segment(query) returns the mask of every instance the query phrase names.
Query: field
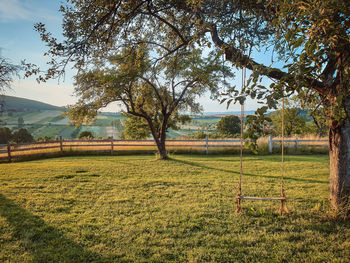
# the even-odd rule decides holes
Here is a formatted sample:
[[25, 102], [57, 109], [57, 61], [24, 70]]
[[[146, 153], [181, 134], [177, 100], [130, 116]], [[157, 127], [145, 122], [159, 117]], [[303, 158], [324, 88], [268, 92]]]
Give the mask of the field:
[[115, 127], [111, 126], [111, 121], [121, 118], [120, 114], [98, 115], [96, 120], [88, 126], [83, 125], [75, 131], [75, 126], [70, 125], [68, 117], [62, 117], [63, 111], [61, 110], [34, 110], [32, 111], [24, 111], [12, 112], [9, 117], [7, 112], [2, 118], [8, 128], [18, 129], [18, 118], [22, 117], [24, 121], [24, 128], [28, 129], [34, 137], [35, 139], [47, 136], [53, 139], [57, 137], [61, 136], [65, 139], [77, 138], [77, 137], [81, 131], [87, 130], [92, 132], [96, 138], [98, 137], [107, 138], [111, 136], [118, 139], [120, 132]]
[[[285, 181], [289, 207], [292, 212], [289, 216], [280, 216], [278, 212], [279, 202], [244, 201], [242, 215], [235, 214], [235, 198], [239, 174], [239, 158], [235, 156], [201, 156], [177, 155], [166, 161], [156, 161], [152, 155], [133, 156], [69, 157], [0, 165], [0, 262], [289, 262], [350, 262], [350, 222], [336, 219], [329, 210], [328, 199], [329, 186], [328, 181], [328, 155], [287, 156]], [[250, 195], [278, 196], [280, 188], [280, 156], [245, 156], [244, 163], [243, 192]]]
[[[96, 138], [98, 137], [107, 138], [111, 136], [118, 139], [122, 130], [120, 130], [116, 127], [112, 126], [112, 122], [116, 120], [121, 120], [124, 118], [118, 113], [100, 113], [95, 120], [88, 126], [84, 125], [74, 132], [74, 126], [69, 124], [69, 118], [60, 116], [63, 114], [63, 110], [33, 110], [31, 111], [20, 111], [8, 113], [5, 113], [2, 119], [6, 124], [6, 126], [12, 129], [18, 128], [18, 118], [22, 117], [24, 121], [24, 128], [28, 129], [33, 135], [35, 139], [46, 136], [53, 138], [61, 136], [65, 139], [76, 138], [81, 131], [87, 130], [92, 132]], [[216, 116], [212, 117], [203, 116], [194, 118], [190, 124], [183, 125], [180, 130], [176, 131], [169, 129], [167, 136], [169, 138], [176, 138], [183, 137], [194, 134], [200, 130], [214, 131], [216, 123], [221, 117]]]

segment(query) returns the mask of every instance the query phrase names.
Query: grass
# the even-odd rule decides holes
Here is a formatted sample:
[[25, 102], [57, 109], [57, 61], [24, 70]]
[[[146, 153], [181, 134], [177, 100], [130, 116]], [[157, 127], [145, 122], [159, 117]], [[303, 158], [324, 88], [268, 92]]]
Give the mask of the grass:
[[[201, 156], [177, 155], [166, 161], [157, 161], [150, 155], [135, 156], [119, 156], [69, 157], [0, 165], [0, 262], [289, 262], [350, 262], [350, 222], [336, 220], [329, 211], [328, 200], [328, 159], [327, 155], [287, 156], [285, 181], [289, 207], [293, 213], [288, 216], [278, 216], [279, 202], [243, 201], [243, 214], [235, 214], [235, 198], [239, 174], [239, 158], [235, 156]], [[280, 183], [280, 156], [245, 156], [244, 163], [243, 192], [250, 195], [269, 196], [279, 195]]]

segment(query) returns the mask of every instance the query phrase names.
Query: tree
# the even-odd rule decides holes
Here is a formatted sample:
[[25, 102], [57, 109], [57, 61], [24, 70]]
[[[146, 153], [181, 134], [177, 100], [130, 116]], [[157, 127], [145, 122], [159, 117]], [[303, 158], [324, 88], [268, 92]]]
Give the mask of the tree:
[[124, 114], [125, 119], [123, 120], [123, 124], [125, 128], [122, 133], [122, 138], [128, 140], [139, 140], [146, 139], [150, 137], [151, 133], [150, 129], [146, 120], [140, 117], [135, 116], [126, 114]]
[[241, 122], [240, 118], [234, 115], [229, 115], [231, 116], [225, 116], [221, 118], [218, 122], [216, 126], [216, 129], [222, 134], [233, 136], [239, 133], [240, 133], [241, 127], [240, 129]]
[[10, 142], [12, 138], [12, 134], [11, 130], [7, 127], [0, 127], [0, 144], [6, 144]]
[[300, 109], [293, 107], [291, 108], [286, 108], [284, 109], [284, 113], [280, 110], [273, 113], [270, 116], [274, 125], [274, 130], [277, 136], [278, 135], [282, 135], [282, 114], [284, 114], [284, 134], [285, 136], [289, 136], [299, 134], [303, 134], [305, 130], [306, 126], [306, 118], [303, 117], [299, 115]]
[[20, 66], [12, 64], [9, 60], [5, 58], [0, 55], [0, 94], [3, 94], [6, 89], [10, 89], [11, 82], [12, 82], [14, 77], [18, 76], [18, 72], [20, 71]]
[[34, 141], [33, 137], [29, 132], [27, 129], [21, 128], [13, 133], [13, 140], [17, 143], [23, 143], [32, 142]]
[[[266, 101], [270, 108], [277, 105], [277, 100], [283, 96], [283, 90], [288, 93], [296, 92], [302, 96], [305, 101], [319, 98], [326, 110], [329, 126], [331, 203], [336, 209], [349, 202], [350, 192], [350, 152], [349, 148], [350, 126], [349, 66], [350, 60], [349, 19], [350, 11], [346, 0], [301, 1], [261, 0], [233, 1], [229, 0], [215, 1], [208, 0], [196, 1], [167, 1], [141, 0], [131, 1], [121, 0], [112, 2], [106, 1], [91, 2], [87, 0], [77, 1], [70, 0], [67, 6], [61, 8], [64, 18], [63, 28], [66, 42], [60, 43], [45, 30], [45, 26], [39, 23], [35, 26], [49, 47], [48, 54], [52, 55], [52, 66], [43, 79], [63, 74], [68, 61], [73, 62], [76, 68], [84, 67], [94, 57], [105, 57], [101, 53], [122, 46], [137, 45], [141, 43], [152, 45], [155, 53], [160, 54], [160, 58], [170, 56], [178, 51], [200, 47], [209, 49], [220, 54], [235, 67], [240, 68], [244, 67], [252, 71], [249, 83], [240, 93], [233, 87], [227, 94], [234, 96], [227, 101], [241, 100], [242, 96], [248, 96]], [[279, 62], [285, 66], [278, 68], [272, 67], [269, 62], [263, 63], [252, 56], [259, 58], [259, 51], [264, 51], [269, 47], [273, 47], [273, 53], [278, 55]], [[261, 75], [276, 81], [268, 87], [260, 83]], [[249, 52], [254, 48], [257, 52]]]
[[18, 123], [18, 127], [21, 128], [22, 128], [24, 124], [24, 120], [22, 116], [20, 116], [17, 121]]
[[[225, 86], [227, 82], [223, 77], [224, 73], [228, 78], [232, 75], [226, 67], [219, 63], [217, 58], [209, 54], [205, 59], [201, 57], [201, 51], [197, 49], [190, 52], [183, 50], [163, 59], [156, 64], [152, 64], [150, 53], [143, 44], [138, 47], [125, 48], [109, 57], [108, 63], [103, 66], [95, 63], [95, 68], [81, 71], [76, 77], [76, 93], [80, 98], [78, 103], [70, 107], [69, 116], [78, 123], [89, 122], [97, 113], [98, 109], [114, 101], [122, 102], [126, 108], [127, 117], [131, 116], [137, 117], [125, 123], [130, 125], [128, 131], [123, 131], [126, 138], [139, 138], [137, 131], [142, 131], [142, 138], [148, 134], [143, 127], [146, 123], [157, 145], [160, 159], [166, 159], [167, 155], [165, 143], [168, 128], [176, 128], [176, 122], [187, 120], [185, 116], [181, 116], [178, 112], [188, 110], [198, 112], [201, 106], [194, 100], [208, 90], [215, 96], [219, 93], [219, 85]], [[140, 118], [144, 119], [139, 126], [133, 126]]]
[[92, 132], [90, 131], [83, 131], [78, 135], [78, 139], [94, 139], [94, 136]]

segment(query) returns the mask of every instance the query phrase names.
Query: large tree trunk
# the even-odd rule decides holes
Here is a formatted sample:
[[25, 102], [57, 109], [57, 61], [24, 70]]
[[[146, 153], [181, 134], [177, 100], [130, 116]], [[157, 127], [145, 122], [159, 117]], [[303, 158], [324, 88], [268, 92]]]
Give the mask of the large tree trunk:
[[346, 120], [339, 125], [335, 120], [330, 124], [329, 139], [330, 167], [330, 198], [332, 206], [337, 210], [350, 209], [350, 121], [348, 117]]

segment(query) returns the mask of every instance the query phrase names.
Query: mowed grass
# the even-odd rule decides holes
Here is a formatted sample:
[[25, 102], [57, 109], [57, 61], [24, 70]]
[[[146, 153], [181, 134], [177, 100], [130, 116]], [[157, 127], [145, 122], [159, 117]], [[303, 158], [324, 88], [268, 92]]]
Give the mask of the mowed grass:
[[[176, 155], [166, 161], [156, 161], [154, 156], [149, 155], [129, 156], [69, 157], [0, 165], [0, 262], [290, 262], [350, 262], [350, 222], [335, 219], [329, 212], [328, 155], [287, 156], [285, 180], [289, 208], [293, 212], [288, 216], [280, 216], [278, 212], [280, 203], [276, 201], [243, 201], [243, 214], [235, 214], [235, 199], [239, 175], [239, 156], [206, 156]], [[244, 162], [243, 193], [248, 195], [279, 196], [280, 186], [280, 156], [245, 156]]]

